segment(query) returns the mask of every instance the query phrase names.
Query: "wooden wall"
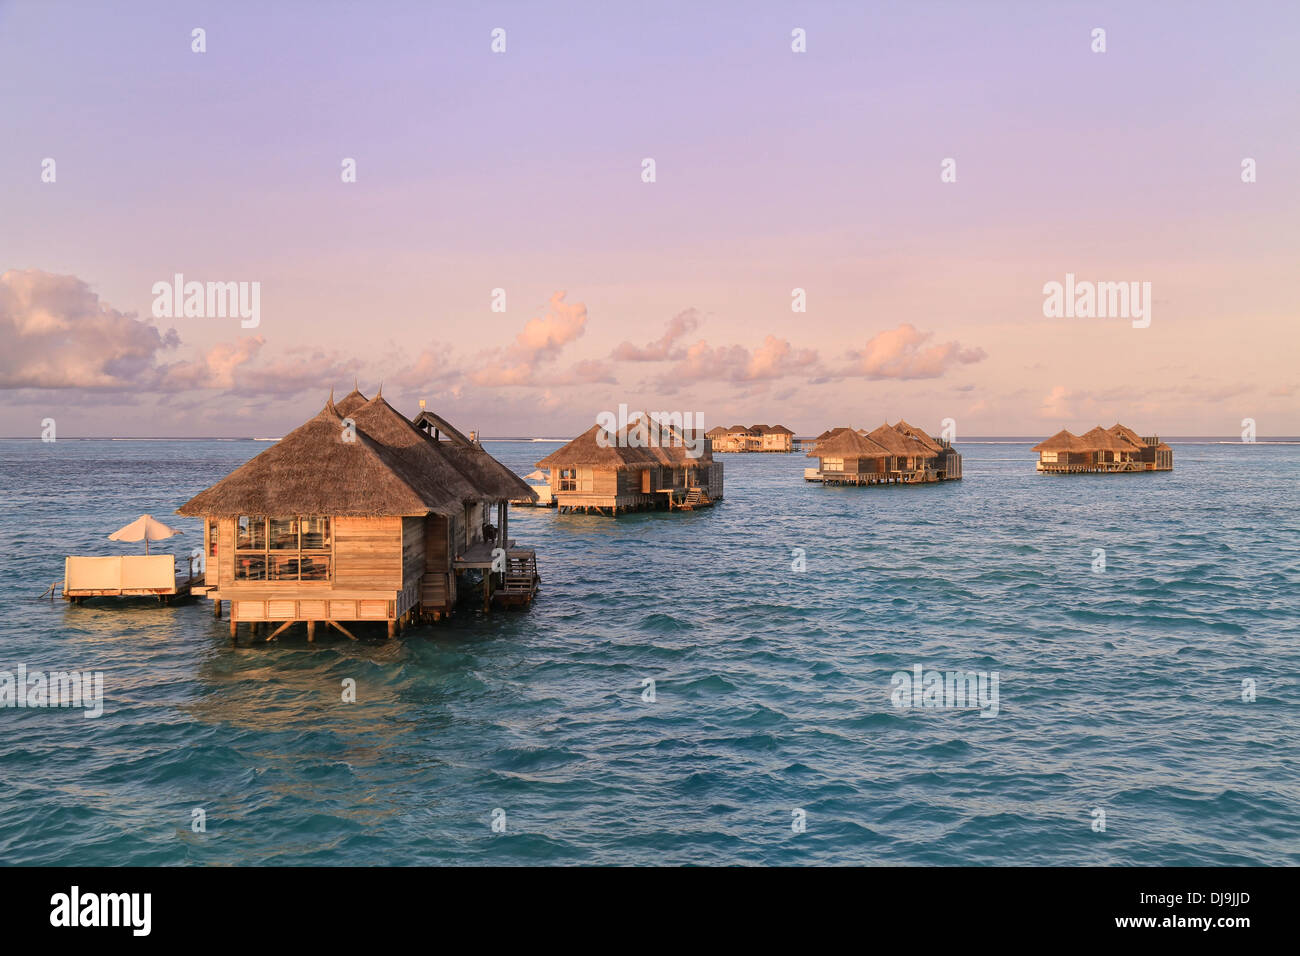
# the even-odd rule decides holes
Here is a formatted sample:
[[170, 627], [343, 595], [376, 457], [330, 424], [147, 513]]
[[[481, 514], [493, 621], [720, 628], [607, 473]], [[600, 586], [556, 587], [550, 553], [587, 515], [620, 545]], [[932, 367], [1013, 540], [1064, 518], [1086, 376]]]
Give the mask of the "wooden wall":
[[[235, 532], [236, 518], [218, 518], [218, 548], [215, 560], [217, 564], [217, 583], [219, 587], [226, 587], [234, 583], [234, 568]], [[207, 558], [209, 562], [215, 559]]]
[[334, 521], [335, 557], [334, 587], [341, 588], [400, 590], [403, 585], [403, 519], [399, 517], [362, 518], [358, 517], [336, 517]]
[[420, 580], [424, 574], [426, 562], [425, 545], [424, 517], [403, 517], [402, 522], [402, 571], [403, 581], [407, 583]]
[[708, 487], [708, 492], [711, 499], [718, 500], [724, 496], [723, 463], [719, 461], [711, 461], [709, 466]]
[[592, 489], [595, 494], [616, 494], [620, 492], [620, 485], [626, 486], [627, 477], [632, 472], [607, 469], [593, 471], [592, 479]]

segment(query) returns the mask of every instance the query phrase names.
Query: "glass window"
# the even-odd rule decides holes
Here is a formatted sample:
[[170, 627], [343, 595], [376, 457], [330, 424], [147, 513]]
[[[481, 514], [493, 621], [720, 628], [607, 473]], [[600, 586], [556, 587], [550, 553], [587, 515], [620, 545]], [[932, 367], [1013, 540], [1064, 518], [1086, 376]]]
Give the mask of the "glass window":
[[269, 548], [275, 550], [288, 550], [297, 551], [299, 547], [298, 534], [298, 518], [269, 518]]
[[330, 518], [326, 516], [257, 517], [240, 516], [238, 520], [237, 553], [235, 557], [235, 579], [242, 581], [329, 581], [331, 573], [331, 531]]
[[560, 469], [560, 491], [576, 491], [577, 483], [576, 469]]
[[297, 554], [284, 554], [274, 553], [269, 556], [269, 580], [278, 581], [298, 581], [299, 559]]
[[210, 557], [216, 557], [217, 553], [218, 539], [218, 522], [210, 519], [207, 523], [208, 534], [207, 549], [207, 555]]
[[236, 556], [235, 565], [235, 580], [256, 581], [266, 581], [266, 556], [261, 554], [241, 554]]
[[324, 555], [303, 554], [300, 560], [300, 581], [329, 581], [330, 563], [330, 556]]
[[258, 516], [238, 516], [237, 550], [264, 550], [266, 546], [266, 519]]
[[327, 550], [331, 547], [330, 524], [330, 517], [303, 517], [301, 521], [300, 529], [301, 533], [301, 549], [306, 550]]

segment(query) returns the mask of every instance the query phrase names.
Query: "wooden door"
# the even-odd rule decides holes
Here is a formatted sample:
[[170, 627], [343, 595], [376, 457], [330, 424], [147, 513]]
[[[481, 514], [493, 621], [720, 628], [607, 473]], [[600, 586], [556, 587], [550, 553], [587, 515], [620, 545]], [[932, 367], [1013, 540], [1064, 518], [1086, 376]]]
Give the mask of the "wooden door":
[[443, 573], [449, 571], [450, 561], [448, 530], [448, 520], [446, 516], [432, 513], [425, 518], [425, 550], [426, 572]]

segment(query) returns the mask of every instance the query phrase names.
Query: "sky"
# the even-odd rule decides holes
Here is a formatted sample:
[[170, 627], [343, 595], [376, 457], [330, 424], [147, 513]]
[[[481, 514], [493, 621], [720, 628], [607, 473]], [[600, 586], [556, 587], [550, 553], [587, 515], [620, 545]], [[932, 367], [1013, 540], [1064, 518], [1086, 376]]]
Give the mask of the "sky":
[[[359, 383], [412, 415], [420, 398], [460, 427], [490, 436], [570, 437], [618, 406], [700, 414], [712, 425], [784, 423], [801, 435], [904, 419], [935, 432], [951, 417], [957, 435], [1044, 435], [1122, 421], [1146, 435], [1237, 435], [1250, 417], [1261, 436], [1300, 434], [1300, 305], [1300, 3], [813, 3], [87, 2], [0, 2], [0, 436], [37, 437], [51, 417], [61, 436], [280, 436]], [[1151, 283], [1147, 316], [1046, 316], [1047, 284], [1081, 282]], [[188, 282], [258, 284], [257, 322], [158, 302], [178, 273]]]

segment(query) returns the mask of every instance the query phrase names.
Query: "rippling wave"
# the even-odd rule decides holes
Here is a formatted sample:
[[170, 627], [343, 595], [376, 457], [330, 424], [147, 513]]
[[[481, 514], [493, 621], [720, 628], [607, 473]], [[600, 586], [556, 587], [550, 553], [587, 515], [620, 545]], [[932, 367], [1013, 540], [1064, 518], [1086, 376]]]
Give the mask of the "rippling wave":
[[[524, 509], [512, 513], [512, 534], [537, 548], [544, 587], [532, 610], [485, 615], [468, 607], [452, 622], [354, 643], [331, 634], [309, 646], [300, 631], [256, 647], [233, 647], [206, 602], [174, 607], [35, 601], [71, 553], [118, 553], [104, 535], [146, 510], [161, 516], [263, 448], [254, 442], [2, 442], [0, 668], [104, 670], [105, 715], [89, 721], [78, 711], [0, 709], [0, 861], [12, 864], [726, 863], [1005, 864], [1300, 864], [1298, 758], [1300, 448], [1180, 444], [1173, 474], [1038, 477], [1027, 444], [968, 447], [963, 482], [919, 488], [824, 488], [802, 482], [802, 456], [726, 455], [727, 499], [710, 510], [609, 519]], [[999, 712], [894, 708], [890, 676], [915, 667], [999, 672]], [[489, 447], [522, 474], [541, 456], [528, 442]], [[197, 522], [180, 519], [178, 554], [202, 542]], [[1106, 571], [1092, 571], [1093, 548], [1106, 549]], [[346, 678], [356, 680], [357, 702], [340, 699]], [[206, 833], [190, 829], [194, 809], [206, 812]], [[806, 571], [792, 571], [794, 548], [803, 548]], [[1255, 681], [1257, 699], [1241, 701], [1245, 679]], [[496, 810], [505, 811], [505, 833], [490, 827]]]

